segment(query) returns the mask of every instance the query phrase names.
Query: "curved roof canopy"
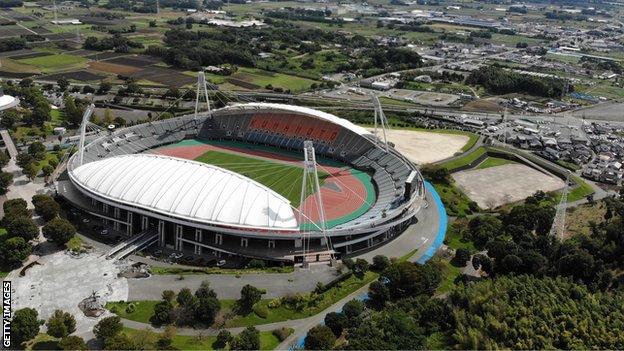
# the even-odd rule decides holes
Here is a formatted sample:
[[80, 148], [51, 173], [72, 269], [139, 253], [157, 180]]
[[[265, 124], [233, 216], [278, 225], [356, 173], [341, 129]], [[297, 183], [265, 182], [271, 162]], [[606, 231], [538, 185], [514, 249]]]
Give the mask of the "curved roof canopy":
[[180, 218], [212, 224], [224, 224], [249, 228], [280, 230], [298, 230], [297, 222], [289, 201], [272, 190], [242, 175], [208, 164], [165, 156], [145, 154], [134, 154], [107, 158], [82, 165], [73, 170], [73, 179], [81, 187], [101, 197], [128, 205], [142, 208]]
[[0, 110], [10, 109], [19, 105], [19, 101], [20, 100], [15, 97], [8, 95], [0, 95]]
[[310, 116], [338, 125], [352, 131], [353, 132], [360, 135], [368, 135], [372, 134], [368, 130], [353, 123], [347, 120], [325, 112], [305, 107], [284, 104], [270, 103], [245, 103], [243, 104], [237, 104], [223, 108], [222, 110], [228, 110], [236, 108], [249, 109], [271, 109], [287, 111]]

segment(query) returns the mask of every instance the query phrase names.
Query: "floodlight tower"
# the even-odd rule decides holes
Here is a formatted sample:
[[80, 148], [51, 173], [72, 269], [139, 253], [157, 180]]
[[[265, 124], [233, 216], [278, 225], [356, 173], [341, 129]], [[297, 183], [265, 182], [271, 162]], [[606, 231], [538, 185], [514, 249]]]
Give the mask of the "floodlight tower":
[[58, 25], [57, 10], [56, 0], [54, 0], [53, 3], [53, 7], [54, 23], [56, 25]]
[[550, 234], [559, 238], [563, 238], [565, 231], [566, 212], [567, 206], [567, 199], [569, 191], [569, 184], [571, 175], [571, 171], [568, 170], [566, 174], [565, 183], [562, 193], [560, 201], [556, 208], [556, 213], [550, 230]]
[[79, 165], [83, 165], [84, 147], [86, 135], [86, 129], [90, 118], [94, 110], [95, 106], [92, 102], [86, 109], [85, 109], [82, 120], [80, 131], [79, 150], [78, 148], [79, 156], [78, 154]]
[[200, 97], [203, 94], [205, 98], [208, 113], [210, 114], [211, 110], [209, 97], [208, 94], [208, 90], [205, 75], [203, 71], [200, 71], [198, 74], [197, 88], [196, 93], [195, 112], [194, 116], [196, 120], [198, 116]]
[[377, 134], [378, 124], [379, 124], [382, 130], [383, 135], [383, 139], [382, 144], [387, 154], [388, 150], [389, 152], [387, 138], [386, 133], [387, 135], [388, 124], [387, 119], [384, 113], [380, 102], [378, 96], [374, 95], [373, 94], [372, 98], [374, 109], [374, 134], [377, 138]]
[[[312, 222], [311, 218], [306, 218], [305, 209], [305, 203], [308, 186], [308, 182], [310, 182], [312, 193], [314, 197], [318, 213], [318, 223], [312, 223], [321, 232], [327, 248], [331, 255], [332, 246], [326, 231], [326, 227], [324, 207], [321, 193], [314, 147], [312, 141], [306, 140], [304, 143], [304, 169], [302, 183], [300, 202], [299, 221], [300, 226], [306, 219]], [[302, 266], [306, 269], [308, 266], [307, 257], [310, 250], [310, 231], [307, 226], [303, 226], [301, 238], [303, 259]]]

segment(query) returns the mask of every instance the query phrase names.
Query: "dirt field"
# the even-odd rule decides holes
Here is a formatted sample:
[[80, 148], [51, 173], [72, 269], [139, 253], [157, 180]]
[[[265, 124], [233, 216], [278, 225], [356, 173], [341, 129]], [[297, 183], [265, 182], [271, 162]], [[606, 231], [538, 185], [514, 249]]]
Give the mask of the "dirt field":
[[450, 157], [461, 150], [461, 149], [469, 140], [469, 136], [407, 130], [390, 130], [388, 136], [388, 140], [396, 145], [394, 147], [412, 161], [421, 164], [426, 164], [442, 160]]
[[135, 73], [141, 70], [140, 68], [115, 64], [110, 63], [101, 61], [95, 62], [89, 62], [88, 67], [95, 70], [108, 73], [128, 75], [129, 74]]
[[522, 164], [510, 164], [488, 168], [463, 171], [452, 174], [452, 177], [469, 198], [478, 203], [479, 207], [486, 209], [493, 208], [508, 203], [518, 201], [524, 199], [539, 190], [547, 191], [554, 191], [563, 188], [564, 183], [561, 179], [548, 175]]

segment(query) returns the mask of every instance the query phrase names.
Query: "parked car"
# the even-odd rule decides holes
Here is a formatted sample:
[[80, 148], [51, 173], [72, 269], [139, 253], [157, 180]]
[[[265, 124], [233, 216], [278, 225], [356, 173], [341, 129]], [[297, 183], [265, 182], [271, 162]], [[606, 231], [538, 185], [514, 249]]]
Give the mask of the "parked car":
[[226, 260], [219, 260], [217, 263], [217, 267], [221, 267], [225, 265], [226, 264]]

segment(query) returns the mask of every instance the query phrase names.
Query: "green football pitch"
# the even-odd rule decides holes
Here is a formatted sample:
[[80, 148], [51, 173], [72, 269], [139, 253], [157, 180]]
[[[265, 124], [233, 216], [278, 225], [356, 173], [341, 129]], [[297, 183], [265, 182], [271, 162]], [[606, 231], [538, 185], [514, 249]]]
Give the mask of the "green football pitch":
[[[300, 203], [300, 197], [303, 179], [303, 168], [292, 165], [276, 162], [224, 152], [210, 150], [195, 159], [197, 161], [217, 166], [245, 176], [273, 190], [290, 201], [293, 207], [298, 207]], [[330, 174], [318, 169], [320, 186]], [[310, 182], [308, 182], [306, 197], [312, 193], [312, 187]]]

